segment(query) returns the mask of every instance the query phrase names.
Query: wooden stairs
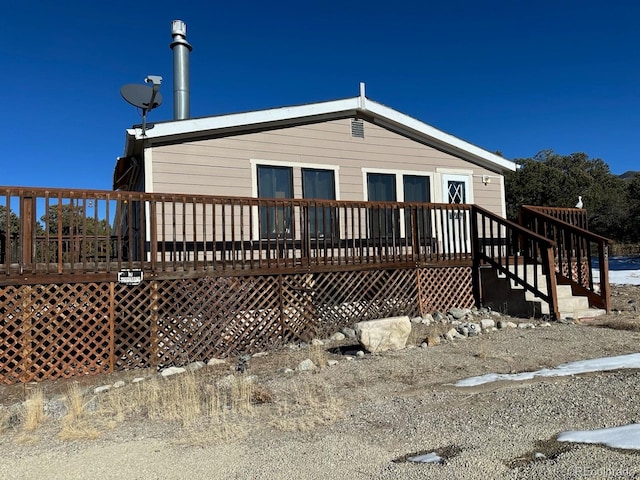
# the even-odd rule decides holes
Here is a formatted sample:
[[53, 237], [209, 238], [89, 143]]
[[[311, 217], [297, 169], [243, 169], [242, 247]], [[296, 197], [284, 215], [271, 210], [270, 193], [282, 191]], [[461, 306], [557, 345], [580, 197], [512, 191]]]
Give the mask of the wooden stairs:
[[[474, 270], [479, 289], [476, 293], [482, 305], [512, 316], [535, 317], [547, 316], [552, 319], [577, 319], [602, 315], [610, 311], [610, 289], [608, 279], [608, 246], [611, 241], [588, 230], [586, 211], [579, 209], [522, 206], [517, 224], [475, 205], [472, 209], [472, 227]], [[593, 283], [592, 260], [597, 258], [600, 266], [600, 285]]]
[[[581, 318], [591, 317], [595, 317], [606, 314], [606, 310], [597, 308], [591, 308], [587, 295], [578, 295], [574, 293], [571, 285], [558, 284], [556, 287], [556, 295], [560, 319], [572, 319], [577, 320]], [[521, 285], [512, 280], [509, 280], [509, 287], [511, 291], [520, 291], [524, 292], [524, 301], [530, 304], [533, 313], [538, 312], [543, 316], [549, 316], [551, 313], [548, 302], [543, 299], [538, 295], [530, 290], [527, 290]], [[535, 283], [539, 286], [540, 293], [547, 294], [547, 279], [545, 274], [543, 273], [541, 265], [527, 265], [527, 271], [526, 275], [529, 279], [536, 275]], [[506, 275], [498, 274], [498, 278], [502, 278], [507, 279]], [[515, 268], [511, 265], [510, 270], [515, 273]]]

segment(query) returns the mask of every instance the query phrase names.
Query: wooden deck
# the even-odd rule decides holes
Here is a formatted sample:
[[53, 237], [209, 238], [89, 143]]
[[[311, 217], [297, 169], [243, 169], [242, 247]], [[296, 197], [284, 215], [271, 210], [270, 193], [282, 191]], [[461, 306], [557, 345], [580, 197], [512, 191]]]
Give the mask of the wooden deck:
[[[0, 383], [11, 383], [143, 367], [160, 367], [198, 360], [248, 353], [328, 334], [359, 321], [395, 315], [422, 315], [437, 310], [478, 305], [481, 299], [480, 268], [496, 269], [549, 303], [552, 312], [557, 312], [555, 282], [564, 282], [590, 297], [593, 304], [608, 308], [607, 254], [608, 241], [587, 231], [585, 212], [574, 209], [544, 210], [524, 207], [520, 225], [476, 206], [423, 203], [361, 202], [197, 196], [101, 191], [0, 187]], [[601, 290], [596, 290], [591, 270], [591, 257], [598, 256], [601, 267]], [[526, 274], [528, 265], [542, 265], [547, 284]], [[142, 274], [143, 280], [136, 284], [118, 283], [118, 273]]]
[[115, 192], [5, 188], [0, 188], [4, 220], [3, 224], [12, 226], [9, 232], [5, 231], [0, 244], [0, 274], [5, 276], [4, 283], [54, 277], [64, 280], [72, 277], [114, 274], [124, 269], [140, 269], [152, 275], [177, 274], [192, 276], [198, 272], [216, 275], [248, 270], [277, 273], [408, 266], [458, 263], [471, 260], [470, 205], [258, 199]]

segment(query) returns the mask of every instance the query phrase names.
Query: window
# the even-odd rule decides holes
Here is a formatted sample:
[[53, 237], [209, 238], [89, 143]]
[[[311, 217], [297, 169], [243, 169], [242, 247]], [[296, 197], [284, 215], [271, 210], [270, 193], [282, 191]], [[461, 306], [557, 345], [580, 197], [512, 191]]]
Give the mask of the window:
[[[276, 198], [280, 199], [293, 198], [293, 175], [292, 168], [288, 167], [257, 165], [258, 198]], [[261, 238], [291, 238], [292, 211], [291, 207], [285, 206], [260, 206], [260, 232]]]
[[[471, 202], [470, 181], [469, 176], [456, 174], [443, 174], [442, 176], [444, 200], [450, 204], [463, 204]], [[455, 210], [448, 213], [449, 217], [455, 219], [464, 217], [462, 209], [459, 211]]]
[[430, 202], [430, 182], [428, 176], [408, 175], [403, 175], [404, 199], [405, 202]]
[[[375, 173], [367, 173], [367, 182], [368, 196], [370, 201], [390, 201], [395, 202], [397, 198], [395, 174]], [[370, 221], [371, 236], [375, 237], [384, 237], [395, 234], [400, 235], [399, 220], [395, 214], [398, 210], [382, 207], [371, 208]]]
[[396, 201], [396, 197], [395, 174], [369, 173], [367, 175], [367, 184], [369, 200], [372, 201]]
[[[335, 176], [333, 170], [328, 170], [309, 168], [301, 168], [302, 180], [303, 198], [308, 199], [312, 199], [335, 200]], [[318, 207], [310, 206], [308, 212], [307, 224], [311, 238], [325, 238], [334, 237], [338, 235], [337, 213], [335, 208], [327, 207]]]
[[448, 203], [453, 204], [459, 204], [466, 203], [466, 196], [465, 181], [448, 180], [447, 184], [448, 196]]
[[[405, 209], [405, 235], [411, 239], [416, 238], [421, 245], [426, 239], [431, 239], [431, 213], [427, 208], [421, 207]], [[425, 203], [431, 201], [430, 188], [430, 178], [427, 176], [411, 175], [403, 175], [403, 179], [404, 201]]]

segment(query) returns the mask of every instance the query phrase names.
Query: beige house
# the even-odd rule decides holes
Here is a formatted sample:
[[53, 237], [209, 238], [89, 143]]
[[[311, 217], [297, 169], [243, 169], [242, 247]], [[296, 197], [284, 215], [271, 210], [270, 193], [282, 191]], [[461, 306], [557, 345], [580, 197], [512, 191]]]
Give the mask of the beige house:
[[360, 95], [354, 98], [240, 113], [156, 123], [148, 126], [145, 133], [140, 126], [127, 130], [124, 156], [119, 158], [114, 173], [114, 189], [149, 192], [180, 193], [262, 198], [306, 198], [365, 201], [392, 201], [476, 204], [505, 217], [504, 171], [515, 171], [515, 163], [367, 98], [362, 84]]

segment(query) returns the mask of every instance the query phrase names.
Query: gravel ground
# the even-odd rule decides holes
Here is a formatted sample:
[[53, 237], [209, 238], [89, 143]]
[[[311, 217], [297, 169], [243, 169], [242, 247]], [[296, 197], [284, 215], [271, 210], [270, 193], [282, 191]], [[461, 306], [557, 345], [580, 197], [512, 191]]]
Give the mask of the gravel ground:
[[[33, 434], [33, 442], [27, 442], [20, 431], [9, 430], [0, 436], [3, 460], [0, 464], [0, 479], [46, 478], [51, 479], [180, 479], [184, 478], [239, 479], [453, 479], [525, 479], [640, 478], [640, 452], [609, 449], [603, 446], [560, 443], [554, 440], [561, 431], [612, 427], [640, 421], [640, 406], [636, 400], [640, 387], [640, 370], [628, 370], [517, 382], [500, 382], [462, 389], [451, 385], [459, 379], [490, 372], [519, 372], [553, 366], [569, 361], [639, 352], [640, 319], [633, 308], [640, 299], [640, 287], [614, 287], [613, 300], [617, 312], [592, 322], [497, 331], [428, 348], [415, 348], [348, 361], [336, 354], [327, 353], [329, 359], [339, 359], [339, 364], [314, 373], [278, 374], [283, 366], [294, 367], [306, 352], [281, 352], [250, 360], [249, 369], [260, 385], [281, 396], [295, 386], [328, 391], [339, 408], [312, 429], [276, 428], [273, 418], [288, 416], [272, 404], [258, 405], [246, 422], [221, 437], [200, 426], [183, 427], [173, 424], [130, 418], [109, 429], [105, 428], [98, 439], [63, 442], [55, 436], [57, 425], [47, 424]], [[409, 455], [434, 451], [447, 459], [443, 464], [415, 464], [403, 460]], [[318, 417], [330, 407], [320, 401], [305, 415]], [[0, 404], [16, 396], [15, 390], [0, 386]], [[534, 460], [535, 452], [544, 454], [545, 458]], [[214, 373], [205, 368], [203, 378]], [[417, 332], [412, 340], [422, 341]]]

